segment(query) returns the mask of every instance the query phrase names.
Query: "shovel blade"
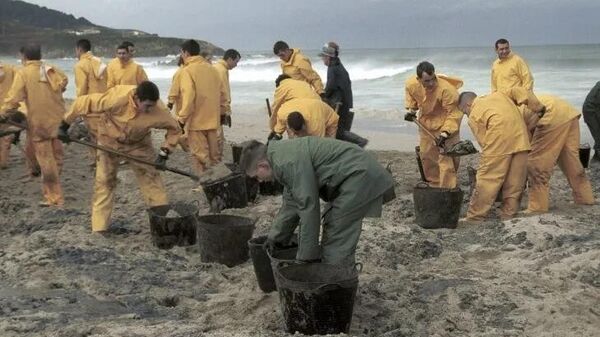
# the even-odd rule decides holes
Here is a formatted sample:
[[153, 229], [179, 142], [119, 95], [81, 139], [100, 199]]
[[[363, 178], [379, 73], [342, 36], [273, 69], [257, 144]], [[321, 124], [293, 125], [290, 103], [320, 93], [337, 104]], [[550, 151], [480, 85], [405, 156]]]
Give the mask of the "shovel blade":
[[457, 143], [451, 146], [445, 153], [445, 155], [453, 157], [463, 156], [478, 153], [478, 151], [470, 140], [462, 140]]

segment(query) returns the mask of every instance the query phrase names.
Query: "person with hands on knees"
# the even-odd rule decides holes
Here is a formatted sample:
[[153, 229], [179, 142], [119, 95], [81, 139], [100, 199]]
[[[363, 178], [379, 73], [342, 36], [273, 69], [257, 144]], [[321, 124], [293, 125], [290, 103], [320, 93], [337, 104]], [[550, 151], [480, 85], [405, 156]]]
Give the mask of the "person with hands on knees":
[[[288, 246], [295, 230], [299, 225], [297, 260], [308, 262], [319, 261], [332, 264], [351, 265], [355, 264], [355, 252], [360, 236], [363, 218], [381, 216], [382, 205], [395, 197], [393, 190], [394, 182], [390, 173], [377, 162], [375, 158], [354, 144], [330, 138], [312, 137], [302, 137], [293, 139], [270, 142], [266, 145], [254, 140], [244, 148], [240, 162], [240, 167], [248, 176], [257, 178], [260, 182], [276, 180], [284, 186], [282, 206], [275, 218], [268, 236], [267, 247]], [[320, 198], [328, 203], [321, 218]], [[320, 241], [321, 228], [323, 233]]]
[[[154, 166], [131, 161], [129, 165], [135, 175], [146, 205], [150, 207], [168, 204], [166, 189], [158, 169], [163, 169], [170, 152], [178, 143], [181, 133], [181, 129], [176, 121], [159, 98], [159, 90], [154, 83], [146, 81], [136, 86], [128, 85], [118, 85], [101, 94], [84, 95], [77, 98], [65, 116], [65, 123], [60, 127], [61, 133], [68, 129], [68, 125], [79, 116], [89, 114], [100, 114], [98, 129], [98, 144], [123, 153], [142, 159], [155, 162]], [[120, 157], [104, 151], [98, 151], [98, 155], [92, 206], [92, 232], [111, 233], [110, 220], [112, 211]], [[166, 129], [165, 139], [157, 158], [153, 146], [151, 129]]]

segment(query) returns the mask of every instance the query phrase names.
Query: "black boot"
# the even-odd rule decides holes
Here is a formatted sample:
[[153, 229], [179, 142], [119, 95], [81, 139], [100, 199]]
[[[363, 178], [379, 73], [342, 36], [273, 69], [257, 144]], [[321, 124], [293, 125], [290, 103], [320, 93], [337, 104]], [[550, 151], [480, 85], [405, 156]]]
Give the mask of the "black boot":
[[359, 146], [359, 147], [363, 148], [368, 144], [368, 140], [352, 132], [348, 131], [342, 131], [340, 139], [342, 140], [353, 143]]

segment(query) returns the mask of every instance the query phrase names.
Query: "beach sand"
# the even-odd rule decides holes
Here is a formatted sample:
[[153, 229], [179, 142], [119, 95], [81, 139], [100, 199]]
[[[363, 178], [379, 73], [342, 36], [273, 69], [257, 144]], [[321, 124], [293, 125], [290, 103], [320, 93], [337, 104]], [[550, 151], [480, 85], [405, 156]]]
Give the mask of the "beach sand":
[[[154, 336], [158, 337], [209, 336], [286, 336], [277, 292], [265, 294], [258, 288], [251, 261], [235, 267], [201, 262], [196, 246], [159, 250], [151, 244], [148, 216], [132, 172], [125, 166], [121, 169], [112, 221], [126, 233], [107, 238], [90, 232], [90, 202], [93, 185], [93, 172], [88, 165], [85, 148], [73, 143], [67, 147], [62, 180], [66, 198], [65, 209], [39, 208], [36, 203], [41, 199], [39, 179], [23, 181], [24, 163], [19, 151], [13, 149], [9, 168], [0, 173], [0, 337], [61, 336]], [[350, 335], [395, 337], [406, 336], [598, 336], [600, 323], [600, 206], [581, 207], [573, 205], [566, 179], [557, 171], [552, 181], [552, 213], [501, 222], [495, 215], [481, 225], [458, 229], [425, 230], [415, 224], [412, 189], [419, 179], [413, 152], [414, 137], [400, 136], [382, 139], [372, 136], [370, 149], [396, 149], [405, 151], [372, 151], [383, 165], [390, 163], [396, 183], [397, 199], [385, 206], [382, 218], [365, 220], [356, 258], [363, 264]], [[265, 234], [281, 203], [281, 197], [260, 197], [248, 207], [224, 212], [257, 218], [255, 236]], [[205, 196], [191, 190], [197, 186], [191, 180], [166, 172], [164, 178], [172, 201], [200, 201], [201, 215], [209, 211]], [[264, 121], [244, 121], [238, 118], [226, 137], [233, 141], [249, 140], [252, 135], [267, 135]], [[477, 155], [462, 161], [460, 172], [461, 189], [468, 191], [467, 165], [476, 165]], [[191, 163], [185, 153], [175, 152], [168, 165], [188, 169]], [[597, 196], [600, 184], [600, 165], [589, 169]]]

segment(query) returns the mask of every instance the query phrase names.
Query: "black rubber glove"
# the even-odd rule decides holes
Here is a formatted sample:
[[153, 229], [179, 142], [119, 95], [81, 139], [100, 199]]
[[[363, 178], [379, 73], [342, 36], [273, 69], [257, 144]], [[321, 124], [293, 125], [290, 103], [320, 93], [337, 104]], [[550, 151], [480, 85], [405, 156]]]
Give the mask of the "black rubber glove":
[[227, 125], [230, 129], [232, 124], [231, 120], [231, 116], [229, 115], [221, 115], [221, 125]]
[[62, 121], [61, 125], [60, 125], [58, 130], [58, 134], [57, 138], [62, 142], [66, 144], [69, 144], [71, 141], [71, 139], [68, 133], [68, 132], [70, 125], [64, 121]]
[[14, 134], [13, 139], [11, 143], [14, 145], [17, 145], [20, 141], [20, 139], [21, 131], [19, 131]]
[[417, 114], [415, 111], [409, 111], [404, 115], [404, 119], [405, 121], [414, 122], [416, 120]]
[[447, 141], [448, 135], [444, 132], [443, 132], [436, 138], [435, 142], [437, 147], [444, 148], [445, 146], [445, 142]]
[[269, 135], [267, 141], [267, 142], [273, 140], [281, 140], [282, 138], [282, 136], [281, 135], [276, 133], [277, 132], [272, 131]]
[[161, 170], [165, 170], [166, 166], [166, 163], [168, 159], [170, 151], [166, 148], [161, 148], [157, 157], [155, 161], [155, 168]]
[[174, 105], [173, 103], [169, 102], [170, 103], [166, 103], [168, 104], [166, 105], [169, 110], [172, 110]]

